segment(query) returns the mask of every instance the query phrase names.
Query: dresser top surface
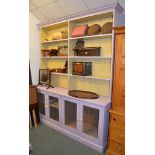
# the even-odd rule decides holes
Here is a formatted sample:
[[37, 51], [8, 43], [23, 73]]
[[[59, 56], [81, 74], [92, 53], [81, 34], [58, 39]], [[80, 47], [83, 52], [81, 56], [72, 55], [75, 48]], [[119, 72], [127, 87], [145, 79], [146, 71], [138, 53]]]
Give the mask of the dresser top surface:
[[102, 106], [108, 106], [110, 109], [111, 101], [109, 98], [110, 97], [99, 96], [99, 98], [95, 99], [82, 99], [73, 97], [69, 95], [68, 94], [68, 89], [57, 87], [47, 89], [47, 87], [43, 86], [38, 86], [37, 88], [39, 89], [37, 90], [44, 91], [47, 93], [51, 93], [65, 97], [79, 101], [88, 102], [86, 103], [91, 103]]

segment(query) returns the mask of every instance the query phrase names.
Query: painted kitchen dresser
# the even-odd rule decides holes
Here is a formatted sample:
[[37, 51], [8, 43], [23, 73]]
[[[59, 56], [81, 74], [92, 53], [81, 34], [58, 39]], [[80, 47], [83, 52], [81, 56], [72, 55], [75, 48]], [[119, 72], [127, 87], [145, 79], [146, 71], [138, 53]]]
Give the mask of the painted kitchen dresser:
[[81, 99], [69, 96], [68, 94], [68, 90], [67, 89], [58, 87], [46, 89], [46, 87], [40, 86], [38, 86], [38, 95], [40, 114], [40, 118], [42, 122], [51, 127], [87, 145], [101, 152], [104, 150], [107, 144], [108, 123], [109, 113], [108, 111], [111, 106], [111, 102], [109, 98], [100, 96], [98, 99]]
[[[38, 94], [40, 114], [42, 122], [51, 127], [79, 141], [100, 152], [104, 151], [106, 149], [108, 136], [108, 132], [109, 110], [111, 106], [112, 86], [113, 79], [114, 43], [114, 29], [109, 33], [101, 33], [94, 35], [86, 35], [78, 37], [73, 37], [72, 32], [75, 27], [81, 25], [88, 25], [88, 27], [96, 23], [102, 27], [106, 22], [111, 22], [113, 27], [124, 24], [123, 9], [118, 3], [115, 3], [106, 7], [102, 7], [68, 17], [62, 19], [58, 19], [49, 23], [44, 23], [38, 24], [40, 31], [40, 51], [53, 50], [64, 47], [64, 49], [57, 56], [53, 51], [52, 55], [48, 55], [48, 56], [40, 54], [40, 68], [47, 68], [60, 71], [67, 62], [67, 72], [51, 72], [51, 85], [55, 87], [53, 88], [46, 89], [46, 87], [38, 86]], [[86, 47], [100, 47], [100, 55], [96, 56], [81, 56], [75, 55], [74, 49], [77, 41], [84, 41]], [[77, 75], [73, 74], [73, 62], [92, 62], [92, 75], [86, 76]], [[99, 99], [82, 99], [73, 97], [67, 94], [69, 90], [78, 90], [89, 91], [99, 94]], [[59, 38], [60, 32], [64, 32], [63, 37]]]

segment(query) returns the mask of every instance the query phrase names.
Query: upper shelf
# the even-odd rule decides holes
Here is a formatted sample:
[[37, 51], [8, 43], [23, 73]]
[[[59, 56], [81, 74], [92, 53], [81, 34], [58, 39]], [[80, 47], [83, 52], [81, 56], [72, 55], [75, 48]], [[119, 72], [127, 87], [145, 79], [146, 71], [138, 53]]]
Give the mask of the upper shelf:
[[[95, 38], [99, 38], [112, 36], [112, 33], [108, 34], [103, 34], [97, 35], [87, 36], [83, 36], [79, 37], [69, 38], [70, 40], [83, 39]], [[61, 39], [60, 40], [56, 40], [44, 41], [40, 43], [42, 44], [52, 43], [59, 42], [68, 41], [68, 39]]]
[[51, 72], [51, 74], [56, 75], [61, 75], [68, 76], [68, 74], [66, 73], [61, 73], [55, 72]]
[[112, 57], [110, 56], [51, 56], [49, 57], [41, 57], [41, 59], [69, 59], [67, 58], [74, 59], [112, 59]]
[[110, 81], [112, 79], [110, 77], [98, 76], [93, 75], [91, 76], [85, 76], [75, 75], [69, 74], [70, 77], [74, 77], [83, 78], [91, 79], [102, 80]]
[[48, 56], [44, 57], [40, 57], [43, 59], [67, 59], [69, 57], [67, 56], [51, 56], [47, 57]]
[[91, 59], [112, 59], [112, 57], [110, 56], [69, 56], [69, 58], [74, 59], [88, 59], [86, 58]]
[[59, 40], [55, 40], [45, 41], [41, 42], [41, 44], [50, 43], [59, 42], [68, 41], [68, 39], [61, 39]]
[[85, 39], [94, 38], [98, 38], [105, 37], [112, 36], [112, 33], [108, 34], [102, 34], [89, 36], [83, 36], [79, 37], [69, 38], [70, 40], [81, 39]]
[[[112, 36], [112, 33], [108, 34], [103, 34], [88, 36], [83, 36], [79, 37], [69, 38], [71, 40], [81, 39], [85, 39], [98, 38], [107, 37]], [[60, 40], [56, 40], [44, 41], [40, 43], [42, 44], [52, 43], [59, 42], [68, 41], [68, 39], [61, 39]]]

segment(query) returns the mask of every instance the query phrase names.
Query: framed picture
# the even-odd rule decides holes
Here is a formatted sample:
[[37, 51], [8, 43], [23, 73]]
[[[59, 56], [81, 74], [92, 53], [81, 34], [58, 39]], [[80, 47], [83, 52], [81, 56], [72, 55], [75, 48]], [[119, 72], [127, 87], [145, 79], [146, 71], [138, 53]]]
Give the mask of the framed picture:
[[50, 70], [46, 69], [39, 69], [39, 84], [44, 85], [50, 85], [51, 76], [50, 75]]

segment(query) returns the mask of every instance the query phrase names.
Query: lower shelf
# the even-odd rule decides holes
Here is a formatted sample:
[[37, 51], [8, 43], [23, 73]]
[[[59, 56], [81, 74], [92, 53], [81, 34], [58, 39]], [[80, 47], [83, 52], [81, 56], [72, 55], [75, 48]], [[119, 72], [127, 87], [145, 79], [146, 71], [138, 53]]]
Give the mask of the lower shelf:
[[60, 103], [56, 102], [49, 105], [53, 108], [59, 109], [59, 104]]
[[98, 138], [98, 129], [95, 127], [89, 124], [85, 124], [83, 128], [83, 132], [86, 134], [96, 138]]
[[77, 124], [74, 120], [74, 123], [73, 121], [71, 122], [67, 122], [66, 125], [72, 128], [77, 128]]
[[[98, 129], [89, 124], [85, 124], [83, 130], [84, 133], [93, 137], [98, 138]], [[67, 122], [66, 124], [68, 127], [76, 129], [77, 127], [77, 123], [74, 121], [70, 122]]]

